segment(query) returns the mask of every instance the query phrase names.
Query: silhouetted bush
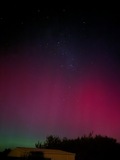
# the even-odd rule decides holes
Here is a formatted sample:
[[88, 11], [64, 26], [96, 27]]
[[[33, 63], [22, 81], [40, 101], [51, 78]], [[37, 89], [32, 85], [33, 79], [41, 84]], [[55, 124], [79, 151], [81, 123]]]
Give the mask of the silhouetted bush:
[[76, 160], [99, 160], [116, 159], [114, 160], [120, 159], [120, 144], [118, 143], [117, 143], [116, 139], [110, 137], [98, 135], [94, 136], [93, 135], [91, 132], [88, 136], [79, 137], [75, 139], [69, 139], [65, 137], [62, 139], [61, 139], [57, 136], [49, 135], [51, 136], [46, 137], [44, 144], [38, 143], [36, 145], [37, 148], [46, 148], [55, 149], [59, 149], [70, 152], [76, 153]]

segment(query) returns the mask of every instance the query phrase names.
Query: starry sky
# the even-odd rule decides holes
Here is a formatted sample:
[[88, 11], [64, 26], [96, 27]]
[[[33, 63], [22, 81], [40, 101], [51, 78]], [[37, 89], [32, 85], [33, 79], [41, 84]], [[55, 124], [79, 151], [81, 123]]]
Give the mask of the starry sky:
[[19, 2], [16, 4], [1, 4], [0, 9], [0, 149], [7, 147], [27, 146], [34, 147], [37, 140], [44, 141], [45, 137], [51, 134], [56, 135], [61, 137], [76, 138], [79, 136], [87, 135], [91, 132], [112, 137], [116, 139], [120, 143], [120, 54], [120, 13], [119, 9], [112, 10], [108, 8], [103, 9], [82, 7], [82, 4], [77, 5], [69, 4], [65, 5], [59, 3], [59, 1], [54, 5], [35, 3], [23, 4]]

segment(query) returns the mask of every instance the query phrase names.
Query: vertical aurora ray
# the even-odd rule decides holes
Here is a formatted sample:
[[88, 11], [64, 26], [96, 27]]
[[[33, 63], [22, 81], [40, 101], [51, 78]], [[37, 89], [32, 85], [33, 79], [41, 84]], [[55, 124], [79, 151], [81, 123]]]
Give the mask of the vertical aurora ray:
[[[43, 56], [43, 60], [41, 64], [35, 63], [37, 58], [33, 57], [32, 59], [22, 55], [22, 56], [11, 57], [2, 59], [0, 69], [2, 74], [1, 75], [0, 85], [1, 91], [0, 97], [2, 113], [0, 117], [0, 124], [2, 127], [2, 133], [6, 132], [7, 141], [11, 144], [14, 143], [17, 145], [16, 139], [30, 138], [32, 142], [42, 136], [43, 138], [50, 134], [56, 134], [61, 136], [65, 136], [72, 137], [81, 136], [88, 133], [92, 131], [97, 134], [101, 134], [116, 137], [119, 141], [119, 125], [118, 125], [120, 121], [119, 117], [120, 113], [119, 108], [120, 103], [119, 96], [119, 89], [120, 87], [118, 82], [111, 81], [109, 76], [93, 68], [89, 68], [82, 76], [78, 73], [73, 77], [62, 71], [57, 71], [61, 68], [58, 68], [57, 63], [51, 63], [51, 58], [47, 63]], [[26, 62], [29, 58], [29, 63]], [[21, 143], [17, 140], [19, 145]]]
[[[102, 17], [88, 13], [84, 14], [78, 10], [73, 11], [73, 10], [66, 8], [60, 8], [57, 10], [36, 9], [32, 6], [29, 11], [23, 10], [24, 15], [21, 15], [21, 8], [20, 8], [11, 22], [8, 21], [13, 16], [7, 14], [0, 18], [0, 25], [3, 25], [1, 31], [0, 42], [0, 138], [1, 146], [22, 146], [20, 145], [33, 146], [39, 140], [43, 140], [50, 134], [57, 135], [62, 137], [66, 136], [67, 137], [73, 138], [87, 134], [93, 131], [94, 134], [99, 134], [113, 137], [120, 141], [120, 130], [119, 126], [120, 122], [120, 83], [119, 42], [119, 25], [107, 15]], [[24, 17], [21, 23], [22, 16]]]

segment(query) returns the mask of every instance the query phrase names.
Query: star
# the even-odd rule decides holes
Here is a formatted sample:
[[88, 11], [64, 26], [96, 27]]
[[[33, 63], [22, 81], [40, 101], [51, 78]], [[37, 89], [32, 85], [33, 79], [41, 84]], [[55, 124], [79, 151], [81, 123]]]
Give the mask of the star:
[[65, 13], [66, 11], [65, 7], [63, 10], [62, 8], [62, 12]]
[[40, 9], [39, 10], [38, 8], [37, 13], [40, 13]]
[[46, 20], [49, 19], [49, 16], [46, 16]]
[[75, 71], [75, 66], [72, 64], [70, 64], [67, 66], [68, 70], [73, 71]]
[[2, 24], [4, 21], [3, 17], [0, 17], [0, 23]]
[[23, 23], [25, 22], [21, 21], [21, 25], [25, 24]]
[[61, 63], [60, 68], [64, 68], [64, 65], [62, 64]]
[[60, 45], [60, 41], [57, 42], [57, 47], [61, 46]]
[[86, 22], [84, 21], [81, 23], [86, 24]]

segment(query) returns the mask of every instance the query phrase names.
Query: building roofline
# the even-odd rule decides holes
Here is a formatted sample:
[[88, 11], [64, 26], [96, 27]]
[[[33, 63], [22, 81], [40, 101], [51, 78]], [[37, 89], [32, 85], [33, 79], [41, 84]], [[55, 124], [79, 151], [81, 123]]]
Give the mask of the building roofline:
[[22, 147], [15, 147], [17, 148], [13, 149], [14, 150], [18, 149], [23, 151], [26, 152], [41, 152], [39, 151], [47, 153], [53, 153], [64, 154], [71, 155], [75, 155], [75, 153], [70, 152], [57, 149], [52, 149], [40, 148], [36, 148]]

